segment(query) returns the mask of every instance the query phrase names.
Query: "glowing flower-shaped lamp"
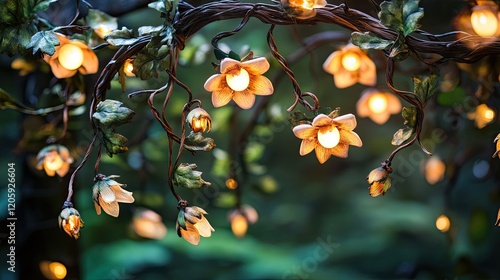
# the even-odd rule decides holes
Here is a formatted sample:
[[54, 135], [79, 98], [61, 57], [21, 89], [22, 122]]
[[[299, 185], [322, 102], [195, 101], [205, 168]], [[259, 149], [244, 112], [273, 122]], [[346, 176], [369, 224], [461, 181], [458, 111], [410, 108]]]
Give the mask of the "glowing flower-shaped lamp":
[[125, 75], [131, 77], [135, 76], [135, 74], [133, 72], [134, 69], [133, 64], [133, 59], [127, 59], [124, 64], [124, 71]]
[[395, 96], [390, 93], [378, 90], [374, 88], [368, 88], [362, 92], [361, 98], [358, 101], [356, 105], [357, 113], [359, 117], [368, 117], [376, 123], [381, 125], [385, 123], [389, 118], [391, 114], [396, 114], [400, 112], [402, 107], [400, 100]]
[[96, 212], [99, 216], [101, 213], [101, 209], [105, 211], [109, 215], [115, 217], [119, 216], [119, 203], [133, 203], [134, 199], [131, 192], [127, 191], [122, 188], [126, 186], [125, 184], [121, 184], [112, 179], [120, 177], [116, 175], [111, 175], [107, 177], [101, 174], [98, 174], [95, 179], [96, 183], [94, 184], [93, 189], [92, 195]]
[[55, 176], [56, 173], [59, 177], [64, 177], [68, 173], [71, 163], [73, 163], [73, 159], [70, 154], [69, 150], [65, 146], [54, 144], [45, 147], [38, 152], [37, 157], [37, 164], [36, 168], [39, 170], [43, 169], [48, 176]]
[[203, 109], [199, 107], [197, 107], [189, 112], [186, 118], [186, 120], [191, 128], [193, 132], [210, 132], [211, 128], [211, 120], [212, 122], [210, 115]]
[[498, 11], [498, 6], [492, 1], [477, 1], [478, 5], [474, 6], [471, 13], [470, 19], [472, 28], [474, 32], [480, 36], [485, 37], [490, 37], [498, 35], [499, 30], [498, 29], [499, 24]]
[[68, 207], [63, 208], [58, 217], [59, 227], [63, 230], [70, 236], [76, 239], [78, 239], [80, 235], [80, 229], [84, 227], [84, 223], [80, 216], [79, 212], [74, 208], [73, 208], [71, 203], [67, 201]]
[[180, 204], [178, 216], [176, 224], [176, 230], [179, 237], [183, 237], [186, 241], [194, 245], [198, 245], [200, 241], [200, 236], [205, 237], [210, 237], [211, 233], [215, 231], [208, 221], [204, 215], [208, 214], [205, 210], [199, 207], [195, 206], [188, 207], [186, 202], [181, 201]]
[[426, 161], [425, 164], [424, 172], [425, 178], [429, 184], [433, 185], [440, 181], [444, 178], [444, 175], [446, 170], [446, 166], [444, 162], [437, 156], [433, 156]]
[[352, 44], [348, 44], [341, 49], [332, 53], [326, 60], [323, 65], [323, 69], [328, 73], [333, 75], [334, 81], [337, 88], [345, 88], [358, 83], [369, 86], [374, 86], [376, 83], [376, 66], [372, 60], [358, 47]]
[[54, 75], [58, 78], [69, 78], [79, 72], [84, 75], [96, 73], [98, 69], [98, 59], [96, 55], [86, 44], [81, 41], [68, 39], [67, 37], [61, 34], [57, 34], [60, 44], [61, 45], [55, 47], [55, 53], [51, 56], [45, 54], [43, 59], [49, 64]]
[[295, 136], [302, 140], [300, 148], [300, 155], [303, 156], [315, 150], [318, 161], [322, 164], [328, 160], [333, 155], [342, 158], [346, 158], [348, 154], [349, 145], [361, 147], [362, 146], [362, 142], [358, 134], [353, 131], [357, 124], [354, 114], [348, 114], [333, 118], [330, 117], [324, 114], [318, 114], [313, 120], [311, 124], [301, 124], [294, 127], [293, 132]]
[[226, 105], [232, 100], [243, 109], [248, 109], [252, 107], [255, 102], [255, 95], [271, 95], [274, 91], [273, 85], [269, 79], [261, 74], [267, 72], [270, 66], [266, 58], [262, 57], [242, 62], [230, 58], [226, 58], [221, 61], [220, 68], [221, 74], [216, 74], [210, 77], [205, 83], [204, 88], [208, 91], [212, 92], [212, 102], [215, 107], [220, 107]]
[[135, 233], [139, 236], [144, 238], [153, 239], [161, 239], [165, 237], [167, 233], [167, 229], [162, 220], [161, 216], [152, 210], [139, 208], [140, 209], [136, 209], [132, 223], [132, 228]]
[[468, 113], [468, 118], [472, 120], [474, 120], [474, 122], [477, 128], [481, 129], [483, 128], [494, 120], [496, 116], [496, 112], [485, 104], [481, 104], [476, 107], [474, 111]]
[[313, 17], [317, 14], [315, 9], [324, 7], [328, 4], [326, 0], [281, 0], [282, 7], [289, 15], [294, 17], [298, 19], [305, 19]]

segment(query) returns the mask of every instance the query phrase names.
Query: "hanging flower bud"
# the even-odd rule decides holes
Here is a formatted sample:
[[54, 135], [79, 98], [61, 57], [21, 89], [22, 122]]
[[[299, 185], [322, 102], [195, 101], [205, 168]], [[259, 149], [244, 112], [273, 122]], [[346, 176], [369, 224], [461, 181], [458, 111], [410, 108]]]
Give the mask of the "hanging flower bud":
[[79, 212], [74, 208], [70, 202], [65, 202], [65, 206], [60, 213], [58, 218], [59, 226], [62, 229], [70, 236], [76, 239], [78, 239], [80, 235], [80, 229], [84, 227], [84, 223], [80, 216]]
[[211, 237], [211, 232], [215, 231], [208, 221], [204, 215], [208, 214], [205, 210], [201, 208], [196, 206], [188, 207], [186, 201], [181, 200], [178, 207], [179, 209], [178, 217], [176, 223], [176, 230], [179, 237], [183, 237], [186, 241], [194, 245], [198, 245], [200, 241], [200, 236], [207, 237]]
[[492, 157], [494, 158], [498, 156], [500, 159], [500, 153], [499, 155], [500, 151], [500, 133], [499, 133], [494, 140], [494, 144], [496, 141], [496, 150]]
[[37, 155], [37, 164], [36, 168], [41, 171], [43, 168], [48, 176], [53, 176], [57, 173], [58, 176], [63, 177], [68, 173], [69, 169], [71, 163], [73, 163], [73, 159], [70, 154], [68, 149], [64, 146], [55, 144], [44, 147]]
[[368, 176], [366, 180], [370, 185], [369, 192], [372, 197], [376, 197], [380, 195], [385, 195], [385, 194], [391, 186], [391, 179], [389, 175], [392, 171], [392, 168], [384, 165], [371, 171]]
[[210, 132], [211, 128], [211, 118], [209, 114], [203, 109], [199, 107], [190, 111], [186, 118], [186, 120], [190, 126], [193, 132]]
[[205, 186], [210, 186], [212, 183], [202, 180], [201, 176], [203, 172], [199, 171], [196, 171], [197, 165], [195, 164], [181, 163], [177, 168], [174, 174], [173, 179], [173, 183], [179, 186], [187, 188], [199, 188]]

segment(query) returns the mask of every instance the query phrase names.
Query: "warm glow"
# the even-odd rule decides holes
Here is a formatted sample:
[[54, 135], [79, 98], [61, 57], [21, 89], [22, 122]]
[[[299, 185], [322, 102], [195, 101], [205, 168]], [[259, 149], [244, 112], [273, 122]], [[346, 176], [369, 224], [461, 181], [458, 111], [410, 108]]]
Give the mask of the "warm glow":
[[62, 167], [63, 163], [63, 161], [61, 157], [58, 153], [57, 151], [53, 151], [46, 154], [44, 163], [47, 169], [55, 171], [60, 169]]
[[137, 210], [137, 213], [133, 220], [132, 224], [132, 228], [137, 235], [144, 238], [155, 239], [159, 240], [165, 237], [167, 233], [167, 228], [163, 223], [160, 216], [155, 212], [151, 210], [143, 209], [145, 210]]
[[233, 234], [237, 237], [242, 237], [245, 235], [248, 228], [248, 223], [246, 219], [243, 215], [239, 214], [238, 214], [234, 216], [231, 221], [231, 227]]
[[332, 148], [336, 146], [339, 143], [340, 139], [340, 135], [339, 131], [336, 127], [332, 126], [333, 127], [329, 127], [329, 129], [325, 131], [322, 131], [325, 129], [320, 129], [318, 132], [318, 141], [323, 147], [328, 148]]
[[75, 45], [71, 44], [64, 44], [64, 45], [60, 47], [59, 52], [58, 60], [61, 65], [62, 66], [66, 69], [69, 70], [73, 70], [77, 69], [83, 64], [84, 56], [83, 52], [81, 48]]
[[107, 26], [101, 25], [99, 28], [95, 29], [95, 31], [98, 35], [99, 37], [104, 38], [104, 37], [112, 32], [112, 29], [107, 28]]
[[450, 222], [449, 218], [446, 215], [442, 215], [438, 217], [436, 221], [436, 228], [442, 232], [447, 232], [450, 228]]
[[444, 176], [446, 168], [446, 164], [437, 157], [432, 157], [426, 162], [425, 167], [425, 177], [428, 183], [432, 185], [433, 185], [442, 180]]
[[386, 110], [388, 106], [388, 102], [387, 98], [384, 94], [380, 93], [375, 93], [370, 96], [368, 102], [368, 106], [371, 112], [376, 114], [380, 114]]
[[227, 179], [225, 185], [226, 183], [226, 187], [230, 189], [236, 189], [238, 186], [238, 182], [235, 180], [231, 178], [229, 179]]
[[342, 60], [341, 62], [343, 67], [347, 70], [353, 72], [351, 71], [356, 71], [360, 68], [361, 64], [361, 60], [358, 54], [357, 54], [353, 52], [349, 52], [344, 55], [343, 54]]
[[313, 3], [310, 3], [314, 1], [309, 0], [302, 0], [301, 8], [302, 6], [302, 8], [310, 10], [313, 9]]
[[482, 112], [482, 116], [485, 120], [489, 122], [493, 120], [495, 117], [495, 113], [492, 109], [488, 108], [486, 109]]
[[480, 9], [473, 10], [471, 17], [471, 22], [473, 30], [480, 36], [485, 37], [489, 37], [493, 36], [497, 33], [498, 25], [498, 19], [495, 13], [487, 8], [479, 8], [481, 6], [475, 6]]
[[250, 83], [250, 77], [248, 73], [245, 69], [241, 68], [233, 74], [229, 72], [226, 76], [226, 80], [228, 85], [232, 90], [237, 91], [242, 91], [248, 88], [248, 87]]
[[126, 76], [135, 76], [135, 74], [133, 72], [134, 67], [133, 66], [133, 60], [129, 60], [131, 59], [127, 60], [126, 60], [124, 64], [124, 72]]
[[62, 264], [58, 262], [51, 262], [49, 265], [49, 270], [55, 279], [63, 279], [65, 278], [67, 274], [67, 270], [65, 266]]

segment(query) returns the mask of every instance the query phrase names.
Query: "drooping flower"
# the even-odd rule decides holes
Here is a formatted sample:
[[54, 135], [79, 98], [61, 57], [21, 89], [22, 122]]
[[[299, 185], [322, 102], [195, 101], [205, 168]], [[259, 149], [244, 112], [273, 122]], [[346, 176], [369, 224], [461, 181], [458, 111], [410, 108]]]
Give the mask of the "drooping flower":
[[165, 237], [167, 233], [167, 229], [162, 220], [161, 216], [155, 212], [151, 210], [142, 208], [139, 208], [135, 211], [132, 223], [132, 228], [137, 235], [144, 238], [155, 239], [161, 239]]
[[210, 132], [211, 128], [211, 118], [209, 114], [203, 109], [199, 107], [197, 107], [189, 112], [186, 118], [186, 120], [191, 128], [193, 132]]
[[217, 74], [213, 75], [205, 82], [204, 86], [205, 90], [212, 92], [212, 102], [215, 107], [220, 107], [229, 103], [232, 99], [237, 105], [243, 109], [248, 109], [252, 107], [255, 102], [255, 95], [270, 95], [275, 91], [271, 82], [267, 77], [261, 75], [271, 67], [266, 58], [262, 57], [241, 62], [230, 58], [225, 58], [221, 61], [220, 68], [221, 74]]
[[390, 173], [392, 173], [392, 168], [387, 166], [381, 166], [371, 171], [366, 179], [370, 185], [369, 190], [370, 196], [375, 197], [381, 195], [385, 195], [385, 194], [391, 186], [391, 182]]
[[330, 117], [324, 114], [319, 114], [313, 119], [312, 124], [302, 124], [298, 125], [293, 128], [293, 134], [302, 140], [300, 148], [300, 155], [304, 156], [314, 150], [315, 150], [318, 161], [322, 164], [327, 161], [330, 157], [332, 155], [342, 158], [346, 158], [348, 154], [349, 145], [361, 147], [362, 146], [362, 142], [358, 134], [353, 131], [357, 124], [355, 116], [352, 114], [348, 114], [333, 118]]
[[282, 6], [287, 13], [292, 16], [298, 19], [305, 19], [313, 17], [316, 15], [316, 8], [324, 8], [327, 4], [327, 0], [281, 0]]
[[74, 75], [78, 72], [84, 75], [97, 73], [98, 67], [98, 59], [96, 55], [84, 42], [77, 40], [71, 40], [62, 34], [56, 33], [60, 43], [60, 45], [55, 47], [55, 52], [52, 56], [45, 54], [43, 58], [50, 66], [53, 73], [59, 79], [72, 77]]
[[186, 201], [179, 201], [179, 210], [178, 217], [176, 223], [176, 230], [179, 237], [183, 237], [186, 241], [194, 245], [198, 245], [200, 241], [200, 236], [207, 237], [211, 237], [211, 232], [215, 231], [208, 221], [204, 215], [208, 214], [205, 210], [199, 207], [195, 206], [188, 207]]
[[500, 133], [499, 133], [494, 140], [494, 144], [496, 141], [496, 150], [494, 154], [492, 156], [493, 158], [498, 157], [500, 158]]
[[44, 147], [37, 155], [37, 164], [36, 168], [41, 171], [43, 168], [48, 176], [55, 176], [56, 173], [59, 177], [64, 177], [68, 173], [71, 163], [73, 163], [73, 159], [70, 154], [68, 149], [64, 146], [55, 144]]
[[84, 227], [84, 223], [80, 216], [79, 212], [74, 208], [70, 202], [66, 202], [67, 207], [63, 208], [58, 217], [59, 227], [65, 231], [68, 235], [76, 239], [78, 239], [80, 235], [80, 229]]
[[356, 104], [357, 114], [360, 117], [368, 117], [376, 123], [379, 124], [384, 124], [389, 118], [391, 114], [396, 114], [400, 112], [402, 107], [400, 100], [396, 97], [388, 92], [380, 91], [374, 88], [369, 88], [364, 90], [361, 97]]
[[369, 86], [374, 86], [376, 83], [376, 64], [366, 55], [362, 49], [352, 44], [348, 44], [341, 49], [332, 53], [323, 64], [323, 69], [328, 73], [333, 75], [334, 81], [337, 88], [345, 88], [358, 83]]
[[126, 186], [125, 184], [121, 184], [112, 179], [120, 176], [115, 175], [111, 175], [107, 177], [101, 174], [98, 174], [95, 180], [96, 182], [93, 187], [93, 197], [95, 209], [97, 214], [100, 215], [101, 213], [101, 208], [109, 215], [115, 217], [119, 216], [119, 203], [133, 203], [134, 199], [131, 192], [127, 191], [121, 188]]

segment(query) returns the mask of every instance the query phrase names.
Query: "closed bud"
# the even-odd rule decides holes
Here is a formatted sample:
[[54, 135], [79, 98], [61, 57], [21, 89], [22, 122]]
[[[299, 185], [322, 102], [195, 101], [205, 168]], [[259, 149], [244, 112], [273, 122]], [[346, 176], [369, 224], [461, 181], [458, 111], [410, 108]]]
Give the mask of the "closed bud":
[[64, 207], [60, 213], [58, 218], [59, 226], [62, 229], [70, 236], [76, 239], [78, 239], [80, 235], [80, 229], [84, 227], [84, 223], [80, 216], [79, 212], [75, 208], [71, 207]]
[[380, 195], [385, 195], [385, 194], [391, 186], [391, 179], [389, 175], [392, 171], [392, 168], [384, 165], [371, 171], [368, 176], [366, 180], [370, 185], [369, 192], [372, 197], [376, 197]]
[[210, 132], [211, 128], [211, 118], [209, 114], [203, 109], [199, 107], [190, 111], [186, 118], [186, 120], [190, 126], [193, 132]]

